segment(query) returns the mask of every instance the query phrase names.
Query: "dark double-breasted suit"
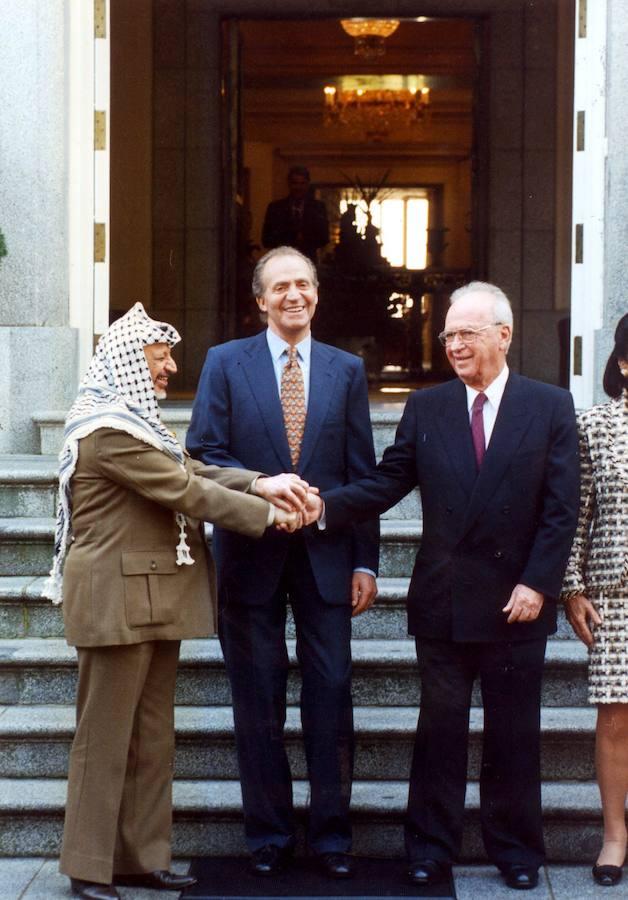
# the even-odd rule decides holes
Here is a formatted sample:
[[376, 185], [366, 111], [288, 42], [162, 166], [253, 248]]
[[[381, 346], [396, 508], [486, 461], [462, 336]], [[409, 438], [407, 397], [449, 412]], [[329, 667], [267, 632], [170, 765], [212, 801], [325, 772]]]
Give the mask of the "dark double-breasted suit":
[[[459, 851], [466, 777], [469, 704], [474, 677], [481, 677], [485, 719], [483, 760], [480, 776], [483, 836], [490, 858], [503, 869], [512, 864], [539, 865], [543, 858], [540, 798], [539, 743], [540, 686], [546, 637], [556, 629], [556, 603], [577, 520], [579, 472], [573, 403], [569, 392], [510, 373], [480, 472], [474, 458], [465, 386], [459, 379], [415, 393], [408, 400], [395, 440], [372, 475], [344, 488], [323, 492], [328, 530], [334, 532], [356, 517], [384, 511], [417, 485], [421, 492], [424, 531], [412, 574], [407, 603], [409, 631], [416, 638], [422, 686], [421, 709], [411, 777], [406, 835], [409, 858], [451, 861]], [[545, 603], [536, 621], [508, 623], [504, 609], [516, 584], [523, 584], [545, 595]]]
[[[351, 574], [359, 566], [377, 572], [379, 533], [377, 519], [350, 526], [333, 535], [314, 526], [294, 535], [269, 531], [259, 543], [222, 529], [214, 530], [214, 552], [218, 574], [219, 632], [233, 693], [236, 736], [244, 803], [246, 838], [251, 851], [268, 844], [291, 846], [294, 841], [291, 778], [283, 743], [288, 663], [284, 633], [287, 599], [291, 602], [297, 633], [297, 653], [302, 677], [301, 712], [311, 791], [309, 841], [316, 853], [347, 849], [350, 843], [349, 805], [353, 752], [353, 737], [350, 683]], [[198, 389], [186, 445], [193, 456], [209, 464], [246, 467], [255, 459], [259, 470], [270, 476], [292, 469], [276, 378], [265, 333], [209, 349]], [[312, 339], [307, 415], [297, 474], [326, 491], [346, 484], [372, 470], [374, 459], [366, 380], [361, 359]]]

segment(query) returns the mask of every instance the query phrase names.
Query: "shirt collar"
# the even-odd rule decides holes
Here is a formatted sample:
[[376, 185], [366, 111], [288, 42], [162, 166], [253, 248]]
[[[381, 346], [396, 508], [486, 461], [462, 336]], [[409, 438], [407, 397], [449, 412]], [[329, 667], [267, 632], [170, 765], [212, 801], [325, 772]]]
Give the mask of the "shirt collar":
[[[266, 336], [268, 345], [273, 361], [278, 362], [282, 355], [290, 345], [273, 331], [269, 327], [266, 332]], [[303, 340], [296, 345], [298, 357], [304, 363], [309, 364], [311, 352], [311, 334], [308, 334]]]
[[[508, 366], [505, 364], [503, 368], [495, 379], [483, 391], [489, 401], [495, 409], [498, 409], [505, 389], [509, 374]], [[471, 411], [475, 399], [480, 392], [470, 386], [465, 385], [467, 397], [467, 402], [468, 410]]]

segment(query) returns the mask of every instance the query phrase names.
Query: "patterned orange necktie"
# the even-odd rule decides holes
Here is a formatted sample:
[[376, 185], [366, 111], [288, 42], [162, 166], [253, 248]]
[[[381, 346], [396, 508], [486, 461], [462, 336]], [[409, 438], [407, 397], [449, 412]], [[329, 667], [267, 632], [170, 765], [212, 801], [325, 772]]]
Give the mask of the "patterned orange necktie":
[[283, 369], [281, 377], [281, 401], [286, 432], [293, 468], [296, 468], [299, 459], [305, 424], [306, 413], [303, 375], [297, 359], [296, 347], [290, 346], [288, 350], [288, 360]]

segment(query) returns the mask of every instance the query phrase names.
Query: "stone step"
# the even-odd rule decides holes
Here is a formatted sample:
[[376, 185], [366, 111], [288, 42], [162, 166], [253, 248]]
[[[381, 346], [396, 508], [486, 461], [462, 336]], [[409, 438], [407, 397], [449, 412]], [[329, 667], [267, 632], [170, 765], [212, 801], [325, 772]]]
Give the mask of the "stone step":
[[56, 500], [58, 461], [56, 456], [19, 455], [0, 456], [0, 517], [12, 518], [17, 516], [38, 517], [53, 517], [56, 512]]
[[[56, 499], [58, 464], [57, 456], [19, 455], [0, 456], [0, 516], [5, 518], [54, 516], [56, 512]], [[418, 490], [414, 491], [385, 513], [383, 519], [419, 519], [421, 514]]]
[[0, 576], [0, 638], [37, 638], [64, 637], [62, 607], [53, 605], [48, 599], [42, 598], [41, 593], [46, 579], [42, 576], [6, 576]]
[[0, 519], [0, 576], [26, 576], [45, 575], [51, 568], [54, 534], [54, 517], [5, 517]]
[[[0, 576], [0, 638], [51, 637], [64, 637], [62, 606], [54, 606], [40, 595], [45, 581], [45, 576]], [[357, 639], [407, 639], [407, 625], [405, 601], [409, 582], [409, 578], [378, 578], [379, 592], [377, 602], [368, 613], [352, 619], [353, 637]], [[289, 609], [287, 627], [287, 635], [294, 637], [294, 624]]]
[[[66, 411], [50, 410], [34, 412], [32, 417], [40, 431], [41, 443], [41, 454], [56, 457], [61, 449]], [[400, 419], [404, 403], [386, 404], [387, 409], [371, 409], [371, 417], [376, 455], [379, 461], [385, 448], [394, 441], [395, 432]], [[166, 402], [161, 404], [161, 417], [165, 425], [175, 432], [179, 441], [184, 445], [193, 407], [176, 403], [170, 404]]]
[[[23, 704], [70, 704], [74, 701], [76, 678], [76, 652], [59, 639], [22, 638], [0, 640], [0, 705]], [[353, 666], [353, 693], [355, 706], [416, 706], [420, 700], [414, 642], [410, 640], [352, 640]], [[177, 687], [177, 703], [186, 706], [230, 705], [230, 694], [218, 639], [183, 641]], [[549, 707], [578, 707], [587, 705], [586, 671], [587, 657], [585, 647], [576, 640], [549, 641], [546, 662], [542, 704]], [[299, 691], [294, 641], [289, 641], [290, 671], [288, 690], [288, 704], [297, 704]], [[477, 691], [473, 702], [480, 706]]]
[[[52, 560], [55, 520], [51, 517], [0, 517], [0, 576], [29, 576], [46, 575], [50, 569]], [[407, 577], [411, 574], [420, 536], [420, 522], [415, 519], [390, 519], [381, 521], [380, 574], [384, 577]], [[211, 535], [211, 526], [206, 526], [207, 533]]]
[[[240, 784], [236, 781], [183, 780], [174, 782], [174, 809], [173, 851], [176, 856], [242, 855], [246, 853], [242, 834]], [[56, 856], [59, 852], [62, 831], [66, 784], [63, 779], [0, 779], [0, 856]], [[575, 862], [592, 858], [599, 844], [601, 823], [598, 788], [594, 782], [564, 782], [543, 784], [544, 827], [549, 861]], [[354, 832], [353, 850], [358, 854], [370, 856], [403, 857], [403, 819], [407, 796], [407, 783], [403, 781], [365, 781], [355, 783], [352, 795], [352, 813]], [[479, 795], [477, 783], [470, 783], [467, 792], [467, 817], [462, 854], [464, 859], [485, 859], [479, 828]], [[300, 838], [299, 849], [303, 848], [303, 824], [308, 792], [308, 784], [297, 780], [294, 785], [294, 798]]]
[[[69, 749], [74, 730], [75, 714], [72, 706], [0, 706], [0, 778], [66, 778]], [[182, 779], [238, 779], [238, 774], [233, 732], [233, 715], [231, 707], [180, 707], [175, 710], [176, 738], [175, 777]], [[415, 707], [357, 707], [354, 712], [356, 739], [355, 780], [403, 780], [408, 779], [418, 711]], [[542, 712], [542, 775], [545, 780], [589, 781], [594, 779], [594, 750], [595, 709], [591, 708], [544, 708]], [[294, 778], [306, 778], [306, 766], [302, 747], [299, 709], [289, 706], [285, 731], [287, 752]], [[480, 769], [483, 710], [474, 707], [471, 715], [470, 732], [469, 777], [477, 777]]]
[[[62, 608], [52, 604], [40, 596], [45, 580], [44, 576], [0, 576], [0, 638], [49, 637], [64, 637]], [[407, 639], [406, 597], [410, 578], [393, 578], [379, 577], [378, 582], [378, 596], [376, 602], [369, 612], [352, 619], [352, 634], [355, 639]], [[573, 632], [566, 620], [562, 605], [559, 609], [559, 626], [555, 639], [573, 639]], [[288, 615], [287, 630], [288, 636], [294, 636], [294, 625], [289, 610]]]

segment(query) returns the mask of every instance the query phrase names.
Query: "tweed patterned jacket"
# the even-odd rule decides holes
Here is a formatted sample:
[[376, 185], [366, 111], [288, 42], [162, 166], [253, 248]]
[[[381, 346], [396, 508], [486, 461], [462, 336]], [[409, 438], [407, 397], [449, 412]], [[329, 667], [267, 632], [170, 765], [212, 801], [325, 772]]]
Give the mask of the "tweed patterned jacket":
[[615, 589], [628, 584], [628, 390], [624, 390], [622, 396], [579, 413], [578, 419], [580, 442], [581, 482], [581, 502], [578, 526], [567, 568], [562, 594], [577, 591], [585, 594], [603, 589]]

